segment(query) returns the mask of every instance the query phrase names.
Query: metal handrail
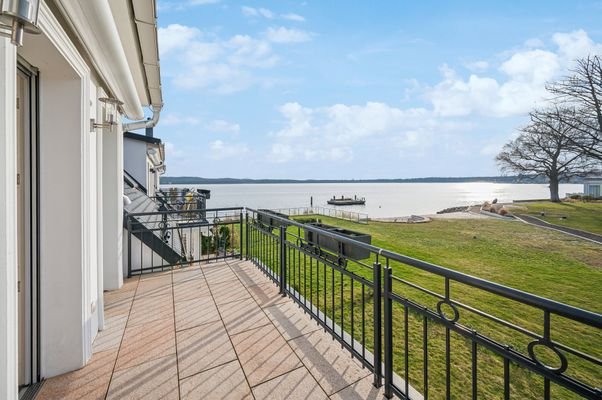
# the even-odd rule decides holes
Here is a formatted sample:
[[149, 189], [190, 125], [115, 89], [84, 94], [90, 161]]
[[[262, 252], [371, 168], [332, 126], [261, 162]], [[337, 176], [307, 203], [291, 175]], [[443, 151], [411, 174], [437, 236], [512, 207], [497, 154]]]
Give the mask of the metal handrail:
[[[578, 357], [579, 362], [589, 362], [587, 369], [602, 367], [602, 362], [597, 353], [587, 354], [578, 342], [565, 336], [579, 323], [598, 329], [602, 328], [602, 315], [396, 253], [313, 226], [307, 225], [259, 210], [247, 209], [246, 223], [246, 257], [278, 285], [282, 294], [289, 296], [363, 364], [373, 372], [375, 386], [385, 385], [385, 396], [389, 398], [394, 394], [405, 399], [426, 399], [431, 386], [447, 398], [451, 398], [452, 345], [450, 332], [459, 335], [471, 344], [471, 363], [466, 366], [472, 370], [472, 398], [478, 397], [478, 348], [485, 348], [503, 362], [503, 386], [495, 382], [506, 398], [510, 396], [511, 362], [543, 378], [543, 399], [551, 399], [551, 382], [589, 399], [602, 400], [602, 392], [595, 377], [582, 378], [579, 374], [583, 366], [567, 356]], [[452, 283], [465, 285], [515, 301], [537, 313], [543, 312], [543, 319], [519, 325], [503, 312], [499, 315], [480, 310], [458, 300], [458, 294], [452, 296]], [[412, 326], [420, 325], [422, 331], [423, 367], [423, 394], [419, 393], [409, 382], [408, 316], [412, 313]], [[398, 263], [444, 278], [445, 290], [433, 290], [393, 275], [393, 267]], [[445, 388], [440, 384], [430, 385], [428, 377], [428, 342], [439, 342], [439, 350], [445, 354]], [[372, 264], [372, 281], [365, 279], [360, 271], [351, 267], [371, 267], [364, 262], [354, 259], [346, 246], [367, 250]], [[556, 354], [558, 364], [551, 366], [539, 359], [535, 349], [540, 346]], [[401, 286], [394, 289], [394, 282], [421, 291], [419, 298], [407, 294]], [[365, 327], [365, 306], [373, 310], [368, 319], [373, 334], [368, 339]], [[446, 335], [430, 335], [428, 326], [433, 323], [444, 330]], [[395, 361], [394, 348], [402, 349], [405, 364]], [[354, 335], [354, 310], [362, 323]], [[567, 321], [556, 327], [555, 315], [566, 317]], [[400, 343], [392, 338], [402, 332], [405, 337]], [[354, 298], [354, 287], [361, 289], [361, 298]], [[262, 221], [261, 215], [269, 216], [269, 225]], [[354, 300], [361, 304], [361, 314], [355, 305]], [[403, 324], [404, 328], [393, 328], [394, 324]], [[519, 316], [527, 309], [517, 308]], [[513, 334], [501, 333], [507, 327]], [[516, 342], [528, 341], [515, 348]], [[366, 301], [365, 290], [371, 291]], [[344, 301], [343, 291], [350, 297]], [[461, 308], [470, 314], [460, 314]], [[334, 247], [329, 240], [339, 244]]]
[[[363, 248], [379, 255], [434, 274], [496, 294], [545, 310], [550, 311], [558, 315], [568, 317], [598, 328], [602, 328], [602, 314], [596, 313], [539, 296], [457, 271], [397, 253], [327, 231], [274, 215], [270, 213], [270, 218], [334, 239], [343, 243]], [[263, 213], [251, 208], [246, 210], [258, 214]]]

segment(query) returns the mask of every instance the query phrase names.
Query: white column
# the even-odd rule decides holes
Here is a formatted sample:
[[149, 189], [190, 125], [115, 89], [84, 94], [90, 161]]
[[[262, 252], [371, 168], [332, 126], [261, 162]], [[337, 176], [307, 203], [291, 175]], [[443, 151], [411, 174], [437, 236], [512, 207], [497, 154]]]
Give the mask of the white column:
[[[104, 302], [103, 298], [104, 284], [104, 247], [103, 242], [104, 238], [103, 217], [103, 141], [102, 134], [100, 131], [96, 136], [96, 171], [97, 175], [96, 184], [96, 190], [97, 208], [96, 212], [97, 224], [97, 235], [98, 279], [98, 302], [97, 306], [98, 314], [98, 324], [99, 330], [104, 329]], [[96, 109], [95, 118], [102, 113], [100, 102], [96, 102]], [[104, 92], [99, 91], [96, 97], [106, 96]]]
[[17, 298], [17, 269], [16, 172], [16, 49], [8, 39], [0, 38], [0, 398], [10, 400], [17, 399], [18, 395], [17, 354], [18, 343]]
[[39, 140], [40, 158], [40, 262], [42, 373], [44, 377], [50, 377], [82, 367], [86, 362], [90, 354], [91, 323], [90, 319], [91, 309], [89, 289], [91, 268], [90, 262], [91, 230], [88, 205], [89, 193], [87, 189], [89, 154], [88, 83], [86, 78], [71, 74], [63, 67], [59, 73], [57, 65], [40, 70], [40, 136]]
[[122, 241], [123, 235], [123, 136], [120, 130], [120, 126], [115, 126], [111, 129], [104, 129], [102, 133], [103, 148], [102, 161], [103, 171], [102, 175], [103, 217], [103, 243], [104, 249], [103, 260], [104, 264], [103, 275], [104, 289], [111, 290], [120, 288], [123, 283]]

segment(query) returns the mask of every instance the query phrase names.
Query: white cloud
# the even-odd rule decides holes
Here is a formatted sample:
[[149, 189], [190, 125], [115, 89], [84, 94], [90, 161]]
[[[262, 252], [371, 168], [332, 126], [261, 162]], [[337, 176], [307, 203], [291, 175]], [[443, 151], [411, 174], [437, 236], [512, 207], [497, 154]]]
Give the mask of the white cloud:
[[268, 40], [275, 43], [298, 43], [310, 41], [314, 35], [312, 33], [298, 29], [281, 27], [276, 28], [270, 27], [265, 33]]
[[272, 52], [271, 45], [267, 42], [262, 40], [258, 40], [246, 35], [235, 35], [224, 45], [232, 51], [228, 58], [231, 64], [241, 66], [245, 66], [262, 68], [266, 68], [274, 66], [278, 59]]
[[206, 126], [206, 129], [212, 132], [225, 133], [236, 135], [240, 132], [240, 125], [238, 124], [223, 120], [214, 120]]
[[586, 56], [590, 54], [602, 54], [602, 44], [593, 41], [584, 30], [578, 30], [567, 33], [557, 33], [553, 35], [552, 40], [558, 46], [559, 54], [565, 61], [572, 62], [578, 59]]
[[158, 28], [159, 50], [161, 55], [165, 54], [173, 50], [185, 48], [189, 46], [192, 41], [201, 35], [201, 31], [199, 29], [178, 24], [171, 24], [164, 28], [162, 27]]
[[267, 19], [272, 19], [276, 16], [275, 15], [271, 10], [264, 8], [257, 8], [246, 6], [242, 6], [241, 9], [242, 12], [245, 17], [263, 17]]
[[540, 48], [545, 47], [545, 45], [544, 41], [538, 38], [532, 38], [525, 41], [524, 46], [527, 48]]
[[602, 45], [593, 42], [583, 30], [566, 33], [557, 33], [552, 36], [552, 41], [556, 46], [555, 52], [532, 47], [540, 43], [531, 42], [528, 48], [519, 50], [507, 56], [498, 68], [504, 77], [500, 78], [472, 74], [467, 78], [462, 77], [446, 65], [441, 68], [443, 80], [427, 91], [426, 96], [431, 102], [436, 113], [442, 116], [463, 116], [475, 113], [488, 116], [502, 117], [525, 114], [534, 107], [545, 102], [549, 96], [545, 89], [546, 82], [556, 79], [570, 67], [575, 59], [591, 53], [602, 53]]
[[400, 153], [419, 151], [433, 144], [435, 135], [445, 132], [450, 133], [468, 129], [468, 124], [451, 121], [445, 121], [435, 116], [432, 111], [421, 108], [402, 109], [378, 102], [369, 102], [364, 105], [355, 105], [335, 104], [327, 107], [313, 108], [304, 107], [298, 103], [292, 102], [280, 106], [279, 111], [285, 122], [283, 128], [273, 134], [274, 140], [271, 149], [271, 161], [284, 162], [298, 159], [311, 160], [350, 161], [354, 158], [353, 146], [359, 147], [364, 140], [369, 140], [373, 143], [385, 143], [396, 148]]
[[214, 159], [219, 160], [228, 158], [239, 157], [245, 154], [249, 151], [248, 147], [242, 143], [227, 143], [220, 140], [217, 140], [210, 143], [210, 157]]
[[489, 67], [489, 63], [486, 61], [477, 61], [469, 63], [468, 62], [465, 66], [470, 70], [474, 72], [482, 72], [486, 71]]
[[188, 0], [188, 3], [192, 5], [204, 5], [215, 4], [220, 2], [220, 0]]
[[166, 76], [170, 76], [177, 87], [191, 89], [203, 89], [218, 93], [227, 94], [243, 90], [253, 85], [263, 83], [253, 76], [253, 70], [258, 69], [272, 68], [277, 64], [278, 58], [273, 52], [271, 43], [264, 39], [257, 39], [247, 35], [236, 35], [227, 39], [221, 39], [212, 35], [205, 34], [196, 28], [177, 24], [173, 24], [166, 27], [159, 28], [159, 38], [161, 54], [164, 58], [162, 65]]
[[258, 8], [247, 6], [242, 6], [241, 11], [244, 16], [248, 18], [260, 18], [271, 19], [280, 18], [286, 20], [298, 22], [304, 22], [305, 18], [299, 14], [291, 13], [282, 14], [277, 16], [274, 12], [269, 9], [265, 8]]
[[281, 16], [283, 19], [298, 22], [305, 22], [305, 18], [302, 16], [298, 14], [292, 13], [282, 14]]
[[169, 142], [165, 142], [166, 159], [168, 160], [173, 159], [181, 159], [185, 156], [185, 152], [177, 148], [176, 147], [173, 143]]
[[197, 125], [201, 122], [197, 117], [191, 116], [183, 116], [179, 114], [175, 113], [165, 113], [161, 118], [161, 125], [169, 126], [182, 125]]

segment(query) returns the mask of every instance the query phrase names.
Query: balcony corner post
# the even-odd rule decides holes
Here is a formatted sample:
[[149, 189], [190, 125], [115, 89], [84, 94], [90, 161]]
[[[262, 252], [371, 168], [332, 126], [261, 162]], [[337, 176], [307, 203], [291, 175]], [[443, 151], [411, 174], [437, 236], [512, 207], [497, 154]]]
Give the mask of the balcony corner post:
[[384, 270], [384, 369], [385, 367], [384, 375], [385, 397], [389, 399], [393, 397], [392, 389], [393, 377], [393, 356], [392, 323], [392, 301], [391, 297], [392, 289], [392, 269], [387, 266]]
[[130, 218], [128, 213], [125, 213], [126, 223], [128, 234], [128, 238], [127, 249], [128, 253], [127, 270], [127, 274], [128, 278], [130, 278], [132, 274], [132, 257], [131, 253], [132, 247], [132, 229], [131, 218]]
[[245, 210], [245, 259], [249, 261], [249, 215], [247, 210]]
[[381, 298], [382, 294], [381, 279], [381, 265], [378, 261], [373, 264], [373, 274], [374, 296], [373, 300], [374, 316], [374, 387], [381, 387], [382, 385], [382, 328], [381, 324], [382, 320], [381, 315]]
[[280, 271], [279, 275], [280, 281], [280, 292], [282, 296], [286, 296], [286, 253], [286, 248], [285, 244], [286, 238], [286, 226], [279, 226], [280, 233], [279, 237], [280, 241]]
[[240, 217], [240, 223], [239, 221], [240, 227], [240, 231], [239, 235], [240, 237], [239, 244], [240, 247], [239, 252], [239, 259], [242, 260], [243, 258], [243, 212], [242, 209], [239, 215]]

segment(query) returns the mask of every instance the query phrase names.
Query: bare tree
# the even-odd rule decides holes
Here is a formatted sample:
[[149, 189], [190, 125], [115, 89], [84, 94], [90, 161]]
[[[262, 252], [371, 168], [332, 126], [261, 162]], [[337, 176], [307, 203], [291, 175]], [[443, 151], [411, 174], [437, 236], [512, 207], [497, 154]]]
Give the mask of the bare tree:
[[552, 115], [537, 115], [543, 118], [538, 121], [543, 122], [550, 119], [555, 119], [572, 128], [580, 134], [572, 136], [572, 144], [576, 146], [587, 156], [602, 161], [602, 58], [596, 54], [576, 61], [576, 68], [570, 71], [571, 75], [559, 81], [547, 85], [547, 89], [555, 96], [555, 100], [562, 103], [564, 108], [570, 108], [575, 111], [567, 114], [559, 112], [555, 109], [550, 110]]
[[[550, 198], [553, 202], [560, 202], [559, 189], [559, 182], [564, 179], [587, 175], [595, 166], [596, 161], [586, 157], [573, 144], [582, 133], [563, 121], [567, 118], [573, 118], [571, 109], [564, 109], [556, 108], [553, 113], [549, 110], [537, 110], [531, 113], [531, 123], [520, 130], [520, 136], [506, 144], [496, 158], [498, 164], [504, 172], [512, 172], [533, 177], [543, 176], [549, 178]], [[557, 112], [563, 114], [563, 119], [557, 119], [550, 116]]]

